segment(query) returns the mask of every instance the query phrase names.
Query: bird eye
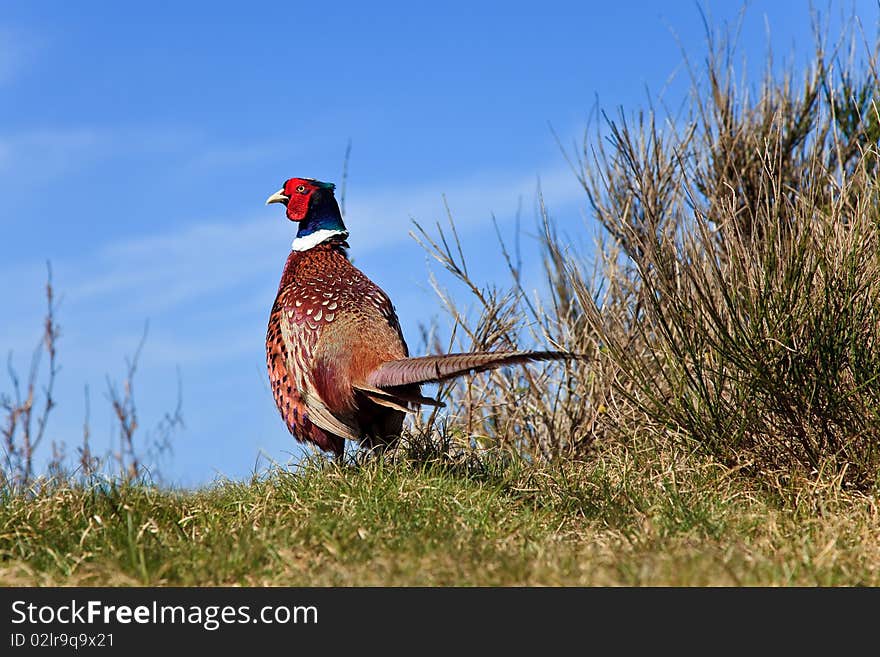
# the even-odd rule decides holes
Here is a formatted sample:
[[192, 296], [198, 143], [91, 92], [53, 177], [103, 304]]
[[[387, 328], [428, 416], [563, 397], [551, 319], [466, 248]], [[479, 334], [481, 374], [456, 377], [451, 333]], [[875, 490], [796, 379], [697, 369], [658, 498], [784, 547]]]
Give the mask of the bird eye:
[[299, 185], [296, 189], [297, 192], [300, 193], [305, 193], [306, 191], [306, 187], [303, 185]]

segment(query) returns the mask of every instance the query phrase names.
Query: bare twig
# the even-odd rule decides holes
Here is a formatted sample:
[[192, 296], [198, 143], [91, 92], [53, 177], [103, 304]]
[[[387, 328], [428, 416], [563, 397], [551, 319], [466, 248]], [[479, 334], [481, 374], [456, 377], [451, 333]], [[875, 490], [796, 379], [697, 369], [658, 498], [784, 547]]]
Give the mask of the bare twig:
[[[0, 395], [0, 406], [6, 417], [1, 433], [4, 451], [4, 467], [3, 480], [7, 483], [18, 487], [28, 485], [34, 477], [34, 454], [45, 437], [50, 415], [56, 404], [53, 394], [56, 377], [59, 371], [56, 348], [61, 330], [55, 320], [57, 307], [52, 280], [51, 264], [47, 263], [47, 281], [45, 290], [47, 306], [41, 339], [33, 354], [27, 380], [23, 390], [9, 353], [7, 361], [7, 371], [13, 390], [12, 395], [6, 394]], [[39, 385], [41, 360], [45, 353], [48, 359], [44, 384]]]
[[340, 211], [344, 218], [345, 215], [346, 193], [349, 165], [352, 146], [352, 141], [349, 137], [346, 148], [344, 157], [340, 188]]

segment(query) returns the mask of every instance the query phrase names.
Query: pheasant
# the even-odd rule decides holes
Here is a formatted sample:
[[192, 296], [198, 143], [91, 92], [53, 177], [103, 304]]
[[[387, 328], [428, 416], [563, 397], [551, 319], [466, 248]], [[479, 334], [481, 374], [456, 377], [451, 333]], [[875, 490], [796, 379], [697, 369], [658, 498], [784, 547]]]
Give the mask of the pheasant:
[[285, 265], [269, 319], [266, 340], [267, 366], [274, 400], [289, 431], [299, 441], [313, 444], [341, 458], [346, 438], [370, 449], [383, 449], [397, 444], [406, 412], [414, 412], [421, 404], [444, 406], [436, 400], [421, 395], [420, 385], [518, 363], [563, 359], [577, 357], [567, 352], [543, 351], [475, 352], [410, 358], [395, 309], [387, 294], [347, 259], [348, 235], [334, 193], [335, 185], [307, 178], [291, 178], [265, 202], [285, 204], [287, 218], [299, 226]]

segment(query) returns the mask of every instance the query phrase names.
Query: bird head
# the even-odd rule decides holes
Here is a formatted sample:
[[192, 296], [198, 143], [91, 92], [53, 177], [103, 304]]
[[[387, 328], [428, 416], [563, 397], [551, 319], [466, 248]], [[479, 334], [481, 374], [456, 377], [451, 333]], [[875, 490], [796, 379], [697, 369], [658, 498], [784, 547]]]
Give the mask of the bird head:
[[266, 204], [281, 203], [285, 204], [287, 217], [294, 222], [302, 222], [307, 220], [311, 212], [331, 206], [335, 206], [338, 214], [338, 207], [333, 192], [336, 186], [332, 183], [327, 183], [308, 178], [291, 178], [286, 181], [281, 189], [267, 199]]
[[292, 221], [298, 223], [298, 232], [291, 248], [296, 251], [304, 251], [328, 240], [344, 240], [348, 237], [338, 204], [333, 193], [335, 186], [331, 183], [327, 183], [308, 178], [291, 178], [286, 181], [281, 189], [267, 199], [266, 204], [283, 203], [286, 208], [286, 216]]

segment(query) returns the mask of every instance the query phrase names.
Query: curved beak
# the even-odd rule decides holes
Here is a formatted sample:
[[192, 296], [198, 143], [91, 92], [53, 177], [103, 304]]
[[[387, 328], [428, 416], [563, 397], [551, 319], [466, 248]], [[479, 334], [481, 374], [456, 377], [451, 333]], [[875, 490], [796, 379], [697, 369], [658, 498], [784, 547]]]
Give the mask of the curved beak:
[[270, 196], [266, 201], [266, 205], [274, 203], [282, 203], [286, 205], [290, 200], [288, 196], [284, 194], [284, 190], [282, 189]]

